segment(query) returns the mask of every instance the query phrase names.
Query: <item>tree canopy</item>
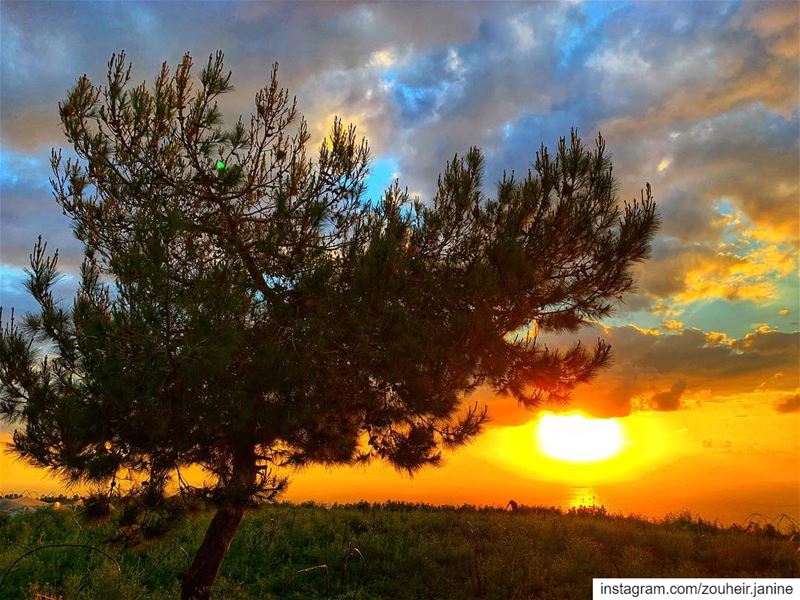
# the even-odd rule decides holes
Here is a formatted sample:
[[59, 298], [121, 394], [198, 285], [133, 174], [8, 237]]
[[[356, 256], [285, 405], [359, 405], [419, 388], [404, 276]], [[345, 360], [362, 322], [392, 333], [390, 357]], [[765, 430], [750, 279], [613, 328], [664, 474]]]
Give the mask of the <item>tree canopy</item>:
[[[225, 129], [217, 99], [233, 88], [218, 52], [194, 80], [188, 53], [173, 74], [165, 63], [152, 85], [131, 86], [131, 69], [122, 54], [111, 57], [106, 85], [96, 85], [84, 74], [59, 106], [62, 125], [78, 158], [65, 160], [53, 151], [53, 191], [85, 249], [79, 289], [70, 306], [53, 298], [58, 262], [40, 239], [32, 254], [27, 286], [41, 310], [7, 322], [0, 338], [0, 415], [16, 425], [14, 450], [32, 463], [55, 470], [70, 481], [108, 483], [127, 470], [147, 474], [139, 493], [159, 499], [176, 473], [182, 491], [207, 498], [235, 517], [249, 501], [273, 497], [287, 484], [276, 468], [314, 463], [345, 464], [379, 457], [408, 472], [440, 461], [443, 449], [459, 447], [479, 432], [487, 417], [486, 408], [462, 402], [475, 387], [487, 385], [532, 408], [544, 400], [565, 401], [574, 385], [588, 381], [610, 358], [607, 344], [554, 351], [537, 342], [541, 333], [574, 331], [585, 321], [603, 318], [632, 286], [631, 265], [645, 258], [658, 220], [648, 185], [641, 198], [620, 206], [616, 182], [602, 137], [589, 149], [574, 132], [551, 154], [542, 146], [525, 176], [503, 174], [492, 198], [485, 193], [483, 156], [476, 147], [447, 163], [431, 200], [412, 199], [397, 182], [380, 198], [365, 198], [370, 153], [366, 142], [339, 120], [312, 159], [307, 153], [309, 130], [273, 69], [269, 84], [255, 95], [255, 114]], [[220, 568], [209, 558], [198, 564], [209, 537], [190, 571], [188, 597], [203, 597], [201, 572]], [[211, 474], [204, 486], [189, 486], [180, 476], [180, 469], [199, 464]], [[226, 522], [232, 538], [238, 521]]]

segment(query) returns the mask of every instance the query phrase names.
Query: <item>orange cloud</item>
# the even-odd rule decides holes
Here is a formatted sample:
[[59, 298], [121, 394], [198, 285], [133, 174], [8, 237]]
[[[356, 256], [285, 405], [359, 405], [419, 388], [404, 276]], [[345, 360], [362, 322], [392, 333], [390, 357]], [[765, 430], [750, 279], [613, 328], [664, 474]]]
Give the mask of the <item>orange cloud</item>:
[[770, 52], [774, 55], [784, 58], [796, 60], [800, 52], [800, 27], [798, 23], [798, 12], [796, 4], [792, 2], [776, 2], [772, 3], [762, 3], [758, 7], [750, 6], [743, 19], [744, 26], [758, 33], [765, 42]]
[[705, 337], [707, 344], [712, 345], [732, 345], [736, 340], [731, 338], [723, 332], [711, 331], [705, 333]]
[[[787, 333], [760, 327], [737, 339], [724, 333], [693, 328], [673, 329], [659, 335], [632, 325], [622, 327], [594, 324], [581, 330], [577, 336], [583, 343], [591, 344], [600, 336], [611, 344], [614, 359], [610, 368], [601, 372], [591, 383], [579, 387], [574, 391], [572, 402], [561, 408], [543, 404], [543, 409], [580, 410], [597, 417], [620, 417], [639, 410], [670, 411], [695, 406], [725, 395], [751, 393], [794, 394], [800, 382], [800, 365], [796, 362], [800, 349], [800, 332]], [[521, 408], [513, 399], [496, 395], [490, 388], [481, 388], [466, 400], [471, 403], [476, 401], [489, 406], [490, 427], [516, 426], [527, 422], [533, 417], [532, 411]], [[552, 348], [565, 340], [556, 337], [545, 340]]]
[[[737, 244], [739, 253], [716, 249], [707, 244], [697, 244], [687, 247], [683, 244], [668, 245], [659, 251], [653, 259], [637, 269], [636, 279], [642, 292], [656, 298], [672, 298], [671, 306], [657, 305], [653, 310], [657, 313], [672, 316], [680, 314], [680, 307], [696, 301], [712, 299], [764, 301], [775, 298], [777, 283], [797, 270], [798, 260], [795, 253], [778, 244], [747, 249], [747, 241]], [[679, 321], [671, 321], [674, 329]]]
[[775, 405], [775, 410], [780, 413], [791, 413], [800, 411], [800, 394], [796, 394], [782, 398]]
[[643, 335], [652, 336], [657, 336], [661, 335], [661, 331], [657, 328], [642, 328], [634, 324], [629, 324], [629, 326], [635, 330]]

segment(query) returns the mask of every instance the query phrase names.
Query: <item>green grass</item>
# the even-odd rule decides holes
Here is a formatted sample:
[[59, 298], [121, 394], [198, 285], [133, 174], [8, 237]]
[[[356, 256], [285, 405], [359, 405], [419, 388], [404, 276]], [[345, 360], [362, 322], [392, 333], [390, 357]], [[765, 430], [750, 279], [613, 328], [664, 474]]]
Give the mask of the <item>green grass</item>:
[[[603, 509], [580, 509], [564, 513], [555, 509], [523, 509], [514, 515], [494, 509], [454, 508], [402, 504], [333, 506], [286, 504], [267, 506], [247, 514], [234, 541], [215, 588], [214, 597], [239, 600], [340, 598], [359, 599], [564, 599], [591, 598], [591, 577], [797, 577], [799, 572], [796, 537], [780, 534], [770, 527], [747, 531], [739, 527], [721, 529], [688, 515], [673, 516], [657, 523], [637, 518], [607, 515]], [[61, 595], [67, 600], [80, 599], [157, 600], [178, 597], [176, 574], [185, 569], [187, 559], [181, 548], [193, 555], [209, 521], [210, 512], [187, 516], [168, 534], [130, 547], [109, 541], [119, 531], [114, 518], [92, 527], [71, 511], [43, 510], [0, 520], [0, 576], [26, 550], [49, 544], [85, 544], [105, 551], [118, 561], [121, 571], [104, 555], [81, 548], [46, 548], [28, 556], [14, 566], [0, 590], [0, 599], [32, 599], [36, 591]]]

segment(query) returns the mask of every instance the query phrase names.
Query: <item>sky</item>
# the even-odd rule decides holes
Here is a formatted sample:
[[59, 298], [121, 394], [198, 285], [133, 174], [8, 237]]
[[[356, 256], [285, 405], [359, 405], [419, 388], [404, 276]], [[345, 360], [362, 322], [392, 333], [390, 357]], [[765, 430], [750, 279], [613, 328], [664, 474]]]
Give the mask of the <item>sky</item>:
[[[57, 104], [82, 72], [99, 82], [111, 53], [124, 49], [134, 65], [134, 81], [152, 80], [163, 60], [173, 65], [189, 50], [197, 63], [222, 48], [236, 89], [224, 98], [223, 111], [230, 117], [250, 112], [255, 92], [267, 82], [271, 63], [278, 61], [280, 80], [296, 97], [316, 142], [324, 137], [335, 115], [355, 124], [370, 143], [373, 158], [367, 194], [376, 199], [394, 178], [423, 200], [428, 199], [447, 160], [475, 145], [485, 153], [487, 181], [497, 181], [504, 171], [526, 172], [542, 142], [551, 148], [574, 127], [587, 140], [602, 132], [613, 158], [622, 200], [633, 199], [649, 181], [663, 219], [651, 259], [636, 269], [637, 287], [610, 318], [584, 327], [577, 335], [591, 344], [599, 335], [612, 344], [615, 362], [592, 383], [575, 390], [572, 404], [526, 411], [482, 389], [475, 398], [488, 404], [492, 423], [474, 444], [446, 457], [445, 465], [410, 478], [379, 464], [357, 469], [310, 469], [295, 475], [287, 498], [327, 501], [401, 499], [443, 503], [505, 504], [509, 497], [528, 504], [574, 505], [589, 500], [616, 510], [656, 516], [684, 509], [732, 522], [755, 512], [800, 516], [800, 371], [798, 251], [800, 232], [800, 9], [796, 2], [604, 2], [486, 3], [140, 2], [4, 2], [0, 5], [0, 305], [23, 312], [33, 307], [20, 288], [23, 267], [38, 234], [60, 250], [66, 275], [60, 289], [69, 296], [81, 251], [48, 188], [50, 148], [68, 146], [58, 122]], [[547, 456], [538, 440], [542, 415], [575, 412], [597, 419], [615, 419], [622, 431], [622, 450], [609, 459], [576, 464]], [[0, 492], [55, 489], [58, 482], [3, 455], [0, 459]]]

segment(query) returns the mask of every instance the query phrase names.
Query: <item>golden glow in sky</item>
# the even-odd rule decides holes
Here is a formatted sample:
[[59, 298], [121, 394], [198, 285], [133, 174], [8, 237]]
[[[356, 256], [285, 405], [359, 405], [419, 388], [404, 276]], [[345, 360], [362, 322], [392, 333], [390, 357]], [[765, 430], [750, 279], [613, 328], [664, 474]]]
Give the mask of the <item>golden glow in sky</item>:
[[542, 453], [552, 458], [565, 461], [582, 463], [599, 461], [617, 455], [623, 447], [624, 441], [623, 430], [617, 419], [593, 419], [576, 413], [568, 415], [559, 415], [547, 414], [542, 417], [537, 426], [537, 439]]
[[594, 485], [633, 480], [669, 461], [679, 446], [676, 440], [670, 440], [671, 434], [656, 413], [641, 413], [621, 418], [594, 418], [579, 412], [560, 414], [543, 410], [538, 418], [519, 426], [501, 427], [488, 430], [476, 443], [483, 451], [487, 459], [522, 478], [539, 481], [575, 485]]

